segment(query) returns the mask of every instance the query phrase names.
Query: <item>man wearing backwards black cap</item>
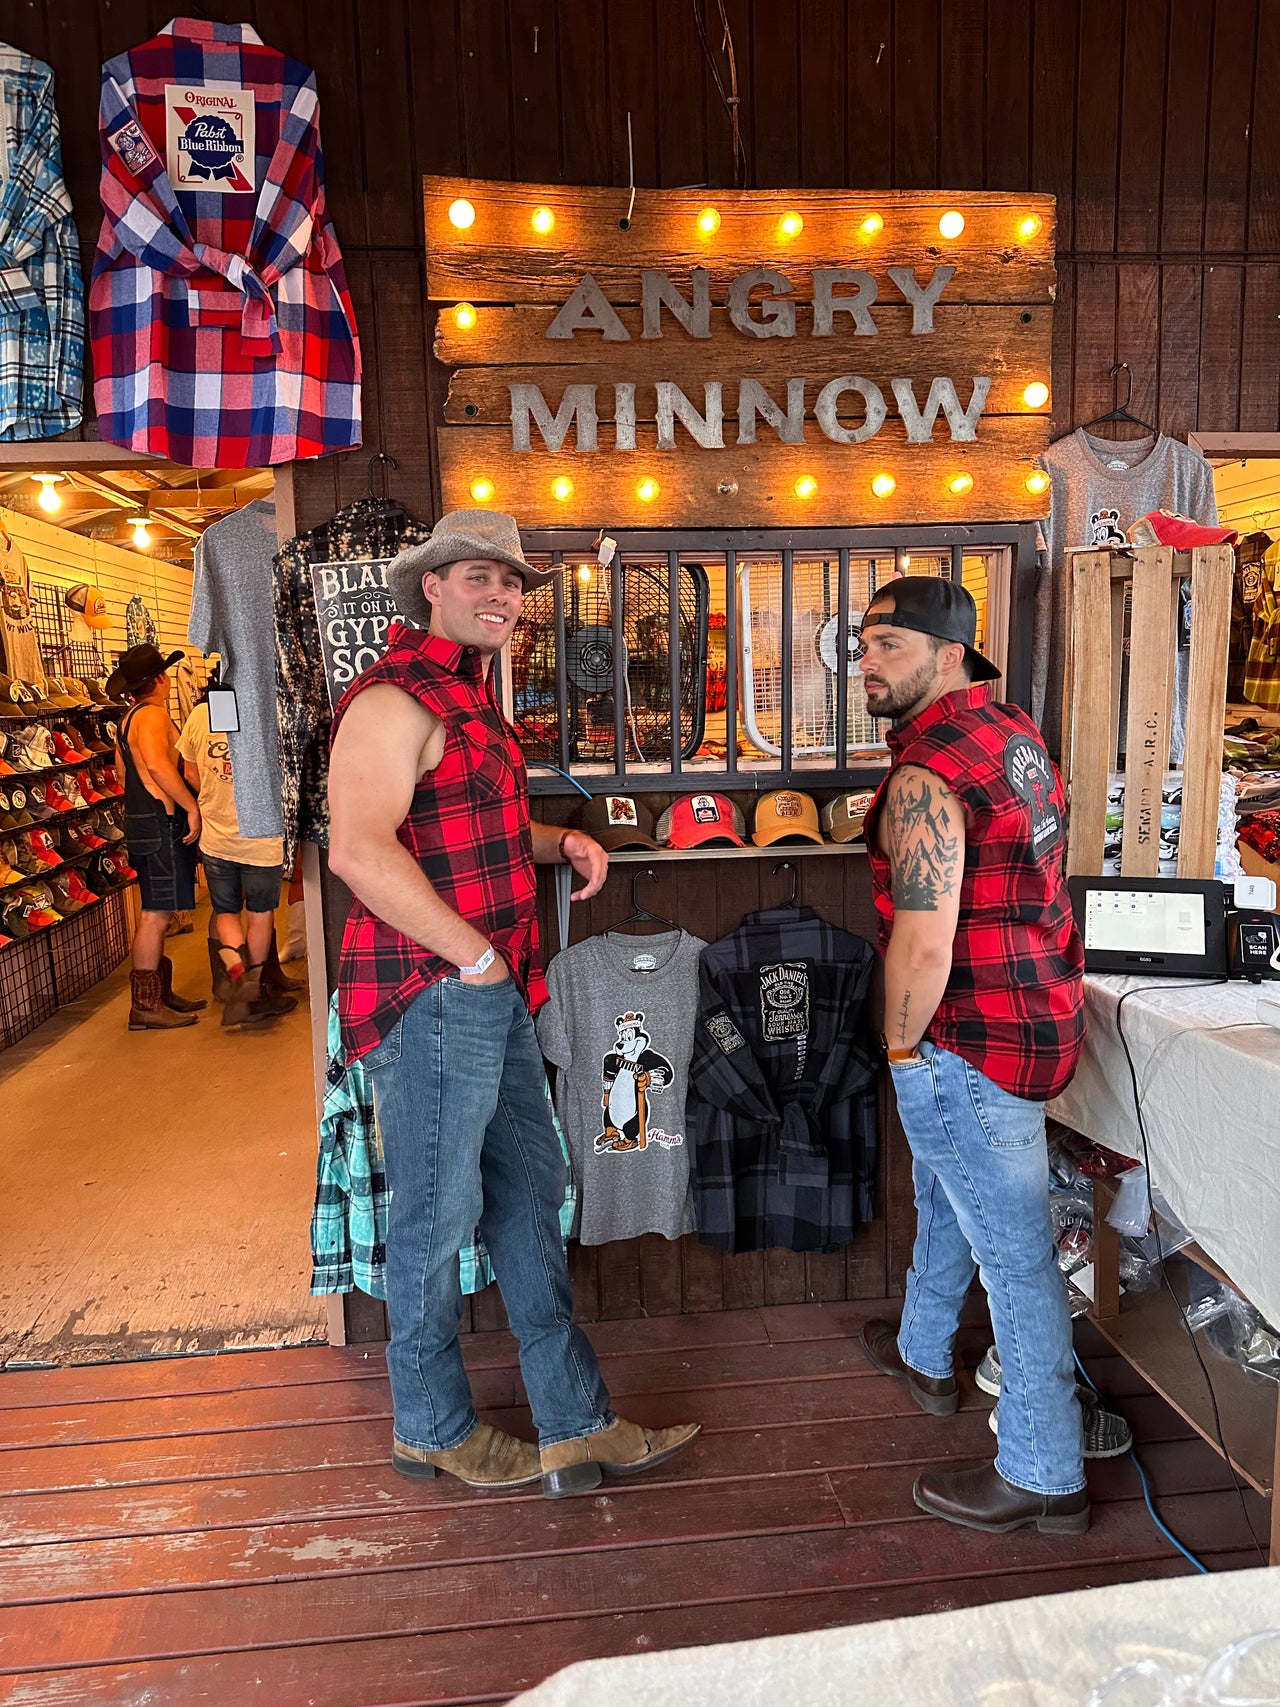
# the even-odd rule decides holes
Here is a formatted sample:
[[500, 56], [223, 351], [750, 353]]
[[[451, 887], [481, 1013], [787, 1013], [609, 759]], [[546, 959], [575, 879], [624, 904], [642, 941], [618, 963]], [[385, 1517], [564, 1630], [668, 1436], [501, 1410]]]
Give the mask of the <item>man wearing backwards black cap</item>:
[[172, 964], [162, 950], [171, 913], [194, 907], [195, 848], [200, 832], [199, 806], [180, 773], [175, 750], [177, 732], [168, 714], [169, 668], [184, 656], [180, 650], [165, 656], [151, 643], [126, 650], [106, 686], [111, 699], [129, 698], [132, 707], [119, 722], [117, 768], [125, 787], [126, 844], [139, 876], [142, 910], [132, 950], [130, 1030], [170, 1029], [193, 1024], [206, 1002], [178, 997], [172, 989]]
[[1002, 1374], [995, 1466], [919, 1477], [913, 1494], [920, 1509], [965, 1526], [1003, 1533], [1032, 1523], [1050, 1533], [1081, 1533], [1090, 1521], [1065, 1289], [1057, 1267], [1049, 1205], [1044, 1103], [1071, 1079], [1083, 1044], [1082, 954], [1061, 872], [1064, 813], [1063, 787], [1034, 724], [1017, 708], [994, 702], [987, 686], [999, 673], [976, 649], [976, 609], [969, 592], [952, 580], [914, 577], [893, 580], [874, 595], [861, 627], [863, 678], [870, 712], [894, 720], [888, 739], [894, 763], [864, 822], [885, 963], [886, 1046], [901, 1119], [911, 1147], [918, 1227], [900, 1327], [868, 1323], [861, 1341], [875, 1367], [904, 1381], [922, 1410], [944, 1416], [958, 1408], [951, 1347], [976, 1262], [988, 1297]]

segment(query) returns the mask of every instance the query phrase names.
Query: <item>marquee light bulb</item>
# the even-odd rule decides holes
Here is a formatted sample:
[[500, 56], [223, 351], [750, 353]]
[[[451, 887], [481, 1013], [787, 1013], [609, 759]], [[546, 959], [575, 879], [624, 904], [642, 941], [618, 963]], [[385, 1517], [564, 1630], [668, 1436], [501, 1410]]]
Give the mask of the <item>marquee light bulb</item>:
[[697, 229], [704, 235], [709, 236], [713, 235], [719, 230], [721, 223], [721, 217], [715, 207], [707, 207], [700, 212], [696, 221]]
[[476, 325], [478, 317], [476, 308], [470, 303], [464, 302], [458, 304], [454, 310], [454, 318], [456, 327], [461, 330], [470, 330]]
[[954, 209], [943, 214], [939, 222], [939, 229], [942, 236], [948, 239], [954, 239], [959, 237], [965, 228], [965, 221], [963, 215]]
[[560, 476], [553, 481], [551, 489], [553, 497], [558, 501], [565, 501], [572, 496], [574, 489], [573, 481], [565, 476]]
[[135, 548], [141, 550], [146, 548], [150, 543], [150, 536], [147, 526], [147, 520], [145, 516], [140, 515], [128, 518], [128, 525], [133, 528], [133, 544]]
[[880, 234], [884, 227], [884, 221], [882, 216], [873, 212], [864, 218], [859, 227], [861, 234], [866, 238], [872, 238]]
[[1043, 223], [1039, 215], [1031, 214], [1021, 220], [1017, 228], [1020, 239], [1025, 242], [1029, 242], [1037, 236], [1042, 228]]
[[555, 217], [551, 208], [544, 206], [540, 206], [534, 210], [531, 221], [534, 231], [540, 235], [547, 235], [554, 229]]
[[476, 210], [471, 202], [463, 198], [459, 198], [452, 202], [448, 210], [448, 217], [452, 225], [459, 230], [469, 229], [474, 223], [476, 216]]
[[779, 223], [779, 229], [782, 236], [789, 239], [798, 235], [803, 229], [803, 217], [795, 212], [789, 212], [783, 215]]
[[637, 497], [643, 502], [647, 503], [656, 498], [660, 490], [659, 483], [650, 476], [640, 481], [636, 489]]
[[1049, 397], [1049, 387], [1044, 382], [1036, 381], [1029, 384], [1023, 392], [1023, 401], [1029, 407], [1034, 409], [1043, 407]]
[[794, 491], [797, 498], [808, 499], [816, 493], [818, 486], [817, 480], [811, 475], [805, 475], [798, 478], [794, 484]]
[[1024, 483], [1027, 490], [1034, 495], [1039, 495], [1047, 489], [1050, 483], [1050, 477], [1048, 473], [1037, 468], [1029, 474]]
[[494, 483], [489, 479], [482, 476], [472, 481], [469, 488], [471, 497], [478, 503], [486, 503], [493, 498], [495, 490]]
[[948, 481], [948, 488], [951, 493], [957, 496], [963, 496], [971, 491], [974, 483], [972, 475], [966, 472], [959, 472]]
[[61, 507], [62, 501], [56, 489], [63, 477], [56, 474], [38, 474], [33, 477], [40, 485], [40, 491], [37, 500], [39, 506], [48, 513], [54, 513]]
[[886, 498], [892, 494], [896, 487], [896, 479], [888, 473], [880, 473], [875, 476], [871, 483], [871, 489], [874, 495], [881, 498]]

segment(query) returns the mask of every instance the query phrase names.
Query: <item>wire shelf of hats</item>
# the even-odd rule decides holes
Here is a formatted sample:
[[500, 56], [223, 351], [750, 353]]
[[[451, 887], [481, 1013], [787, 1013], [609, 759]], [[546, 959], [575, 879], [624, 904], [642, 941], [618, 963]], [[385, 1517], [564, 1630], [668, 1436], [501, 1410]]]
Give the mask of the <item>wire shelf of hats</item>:
[[858, 660], [857, 629], [871, 596], [896, 576], [927, 575], [959, 581], [973, 594], [978, 611], [977, 645], [1001, 665], [1006, 697], [1025, 703], [1029, 695], [1030, 655], [1015, 637], [1028, 633], [1035, 528], [994, 524], [982, 527], [655, 533], [619, 533], [616, 539], [568, 531], [524, 534], [521, 543], [531, 563], [561, 571], [527, 593], [505, 683], [509, 713], [532, 771], [535, 794], [623, 793], [626, 785], [694, 795], [711, 789], [757, 793], [788, 786], [840, 789], [874, 787], [889, 763], [881, 724], [868, 712]]
[[[127, 957], [130, 942], [127, 898], [122, 889], [105, 894], [75, 914], [41, 926], [24, 925], [28, 934], [0, 949], [0, 1050], [8, 1049], [111, 973]], [[5, 920], [0, 916], [0, 934], [4, 934]]]

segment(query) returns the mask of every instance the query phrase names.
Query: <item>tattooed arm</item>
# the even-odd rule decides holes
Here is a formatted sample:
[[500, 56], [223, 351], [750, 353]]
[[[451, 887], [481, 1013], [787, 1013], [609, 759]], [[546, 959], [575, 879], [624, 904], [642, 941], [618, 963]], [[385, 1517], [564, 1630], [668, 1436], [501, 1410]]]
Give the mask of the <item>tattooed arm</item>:
[[881, 821], [882, 844], [891, 864], [894, 922], [885, 960], [885, 1036], [890, 1049], [912, 1049], [919, 1043], [936, 1011], [950, 975], [965, 855], [965, 819], [963, 806], [937, 775], [920, 767], [903, 766], [891, 780]]

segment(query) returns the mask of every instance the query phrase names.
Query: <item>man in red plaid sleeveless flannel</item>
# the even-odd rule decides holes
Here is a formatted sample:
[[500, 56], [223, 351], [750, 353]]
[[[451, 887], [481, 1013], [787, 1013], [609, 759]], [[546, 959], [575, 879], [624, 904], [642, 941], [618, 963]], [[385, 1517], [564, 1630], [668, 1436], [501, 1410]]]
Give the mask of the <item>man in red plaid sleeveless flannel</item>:
[[899, 1112], [912, 1152], [918, 1226], [900, 1326], [868, 1323], [862, 1342], [875, 1367], [903, 1382], [921, 1408], [937, 1416], [954, 1412], [959, 1403], [951, 1353], [959, 1315], [976, 1268], [986, 1289], [1002, 1372], [997, 1458], [993, 1467], [920, 1476], [914, 1494], [920, 1509], [965, 1526], [1003, 1533], [1030, 1524], [1050, 1533], [1080, 1533], [1090, 1522], [1065, 1286], [1057, 1265], [1049, 1201], [1044, 1101], [1068, 1083], [1083, 1047], [1082, 954], [1060, 868], [1066, 820], [1062, 785], [1035, 727], [1018, 709], [992, 702], [988, 685], [999, 673], [975, 648], [976, 608], [966, 589], [951, 580], [913, 577], [892, 580], [873, 597], [862, 627], [863, 675], [869, 710], [895, 720], [889, 742], [895, 763], [865, 819], [885, 963], [886, 1048]]
[[[354, 892], [338, 972], [343, 1044], [370, 1074], [390, 1196], [386, 1268], [394, 1426], [392, 1464], [406, 1476], [433, 1476], [442, 1468], [476, 1488], [513, 1487], [540, 1480], [548, 1497], [590, 1491], [606, 1472], [630, 1473], [659, 1464], [693, 1438], [697, 1425], [647, 1431], [613, 1416], [591, 1344], [572, 1320], [573, 1303], [558, 1219], [567, 1181], [529, 1008], [538, 990], [534, 865], [569, 862], [586, 881], [574, 900], [595, 895], [607, 876], [607, 854], [589, 835], [531, 822], [524, 762], [494, 693], [492, 665], [514, 630], [526, 585], [546, 578], [524, 560], [514, 518], [485, 511], [457, 511], [440, 518], [429, 540], [399, 553], [386, 580], [407, 623], [393, 626], [386, 654], [352, 684], [336, 711], [329, 777], [330, 866]], [[477, 1420], [458, 1342], [458, 1254], [479, 1226], [515, 1333], [541, 1450]]]

